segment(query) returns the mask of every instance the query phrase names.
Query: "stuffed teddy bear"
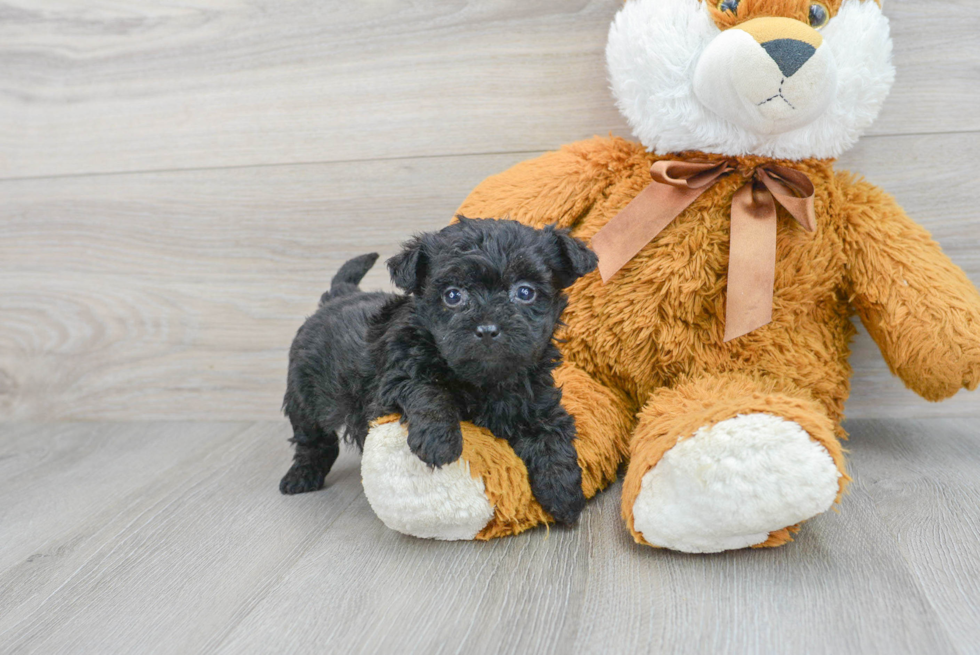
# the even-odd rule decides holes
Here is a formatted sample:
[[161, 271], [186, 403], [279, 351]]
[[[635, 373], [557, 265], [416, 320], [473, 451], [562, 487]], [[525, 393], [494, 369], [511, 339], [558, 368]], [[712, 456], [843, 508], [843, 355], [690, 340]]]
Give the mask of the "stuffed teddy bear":
[[[537, 227], [555, 223], [590, 243], [600, 257], [600, 269], [572, 286], [562, 332], [564, 363], [556, 375], [566, 407], [576, 420], [584, 490], [589, 498], [610, 483], [623, 464], [622, 519], [637, 542], [691, 553], [786, 544], [802, 522], [839, 503], [847, 481], [841, 422], [849, 387], [850, 318], [856, 311], [896, 376], [925, 399], [939, 401], [980, 382], [980, 296], [967, 277], [887, 194], [857, 176], [834, 169], [834, 162], [875, 119], [894, 79], [889, 26], [877, 0], [640, 0], [628, 0], [611, 27], [606, 54], [613, 94], [639, 142], [602, 137], [572, 144], [489, 178], [475, 189], [458, 210], [469, 217], [509, 217]], [[531, 495], [524, 467], [505, 442], [465, 424], [463, 458], [451, 465], [431, 471], [408, 451], [404, 427], [389, 417], [375, 424], [367, 441], [361, 470], [366, 494], [377, 515], [391, 528], [415, 536], [445, 539], [485, 539], [519, 532], [550, 520]]]

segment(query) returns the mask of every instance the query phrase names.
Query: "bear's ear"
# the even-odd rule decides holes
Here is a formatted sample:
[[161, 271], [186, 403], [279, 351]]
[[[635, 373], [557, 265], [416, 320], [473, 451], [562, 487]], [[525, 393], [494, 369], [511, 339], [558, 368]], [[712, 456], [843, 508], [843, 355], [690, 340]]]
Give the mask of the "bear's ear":
[[598, 257], [584, 242], [569, 235], [568, 230], [558, 229], [551, 226], [546, 228], [557, 247], [558, 258], [554, 271], [556, 285], [560, 288], [566, 288], [572, 285], [579, 278], [595, 270], [598, 264]]
[[403, 244], [401, 252], [388, 260], [387, 265], [392, 281], [397, 287], [408, 293], [421, 295], [428, 267], [428, 259], [426, 253], [422, 236], [417, 236]]

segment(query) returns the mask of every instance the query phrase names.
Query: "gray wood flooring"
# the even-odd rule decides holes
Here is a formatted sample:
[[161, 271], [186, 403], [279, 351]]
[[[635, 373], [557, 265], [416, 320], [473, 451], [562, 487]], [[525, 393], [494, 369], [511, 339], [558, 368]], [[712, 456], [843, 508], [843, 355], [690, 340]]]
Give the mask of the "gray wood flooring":
[[807, 523], [796, 542], [781, 549], [692, 556], [638, 547], [628, 537], [619, 518], [618, 484], [591, 502], [577, 528], [536, 531], [487, 543], [446, 543], [416, 540], [388, 531], [372, 513], [361, 490], [357, 455], [344, 453], [323, 492], [287, 499], [275, 487], [289, 457], [286, 422], [7, 424], [0, 427], [0, 653], [629, 653], [980, 653], [980, 429], [972, 419], [921, 419], [849, 421], [853, 485], [841, 508]]

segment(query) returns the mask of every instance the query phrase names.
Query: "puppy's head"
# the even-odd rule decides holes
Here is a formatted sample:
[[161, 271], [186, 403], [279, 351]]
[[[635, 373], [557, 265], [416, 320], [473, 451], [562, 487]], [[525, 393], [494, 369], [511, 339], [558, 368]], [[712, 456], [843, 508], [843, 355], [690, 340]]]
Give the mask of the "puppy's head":
[[478, 385], [498, 383], [539, 363], [545, 355], [566, 304], [564, 289], [597, 267], [597, 256], [580, 241], [550, 226], [539, 231], [511, 220], [473, 220], [459, 217], [460, 221], [438, 232], [419, 235], [405, 244], [402, 252], [387, 262], [394, 284], [417, 297], [416, 312], [420, 325], [431, 333], [441, 355], [457, 375]]

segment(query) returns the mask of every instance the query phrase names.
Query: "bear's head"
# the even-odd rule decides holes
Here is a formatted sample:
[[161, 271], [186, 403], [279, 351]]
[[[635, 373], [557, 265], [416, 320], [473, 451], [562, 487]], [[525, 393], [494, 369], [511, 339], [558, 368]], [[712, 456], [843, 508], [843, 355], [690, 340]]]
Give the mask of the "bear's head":
[[642, 144], [657, 154], [694, 150], [732, 156], [753, 155], [783, 159], [834, 158], [853, 145], [878, 114], [894, 79], [888, 22], [877, 0], [628, 0], [611, 26], [606, 53], [612, 89], [619, 107]]

